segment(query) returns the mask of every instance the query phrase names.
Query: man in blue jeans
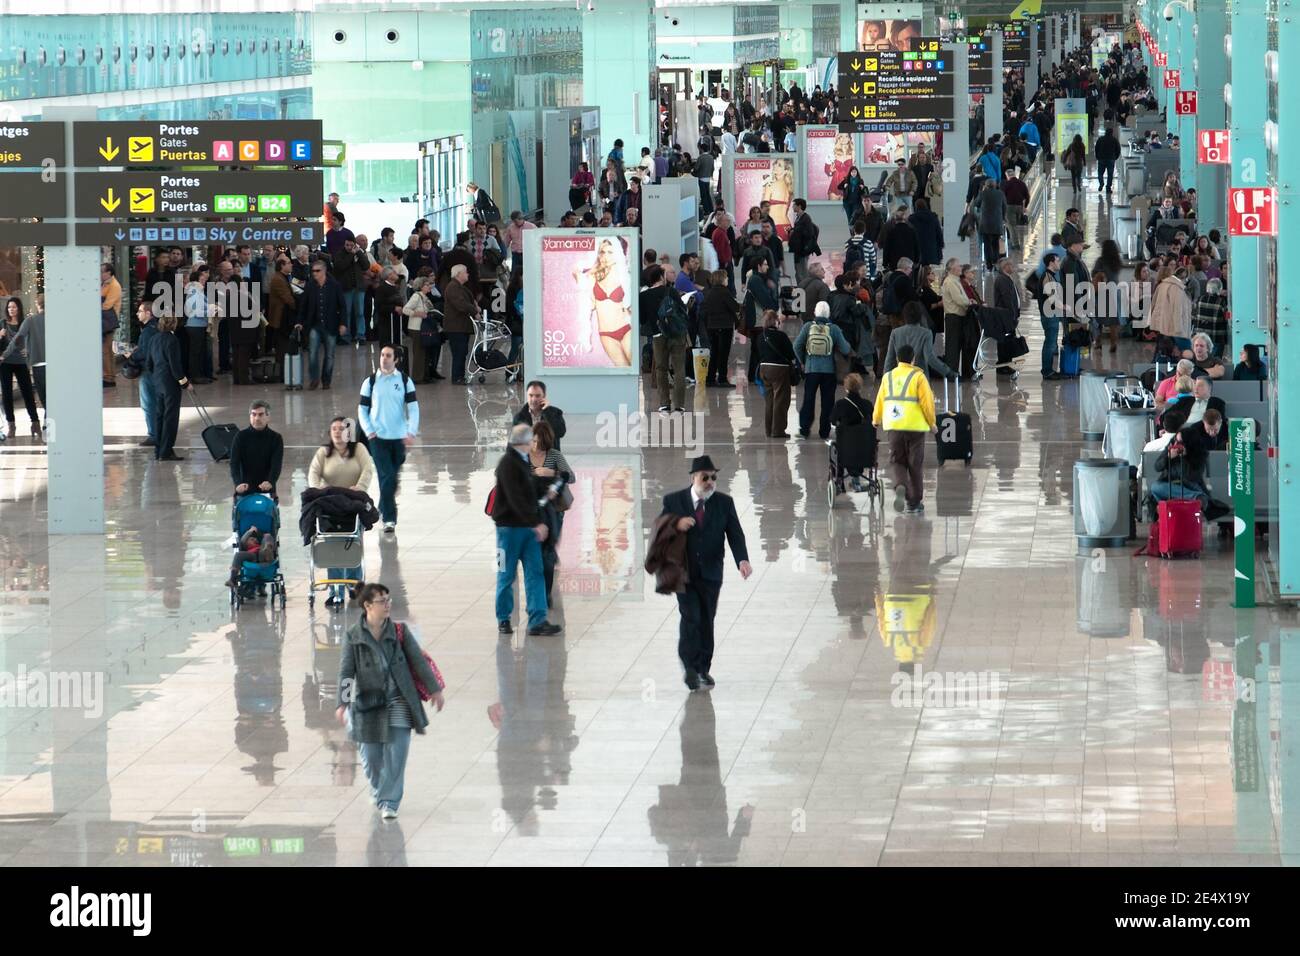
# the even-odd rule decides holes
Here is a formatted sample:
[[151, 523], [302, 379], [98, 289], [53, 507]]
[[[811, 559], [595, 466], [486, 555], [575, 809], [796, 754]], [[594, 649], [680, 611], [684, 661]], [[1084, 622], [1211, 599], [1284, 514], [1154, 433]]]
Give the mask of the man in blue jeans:
[[324, 262], [319, 260], [312, 264], [311, 273], [312, 281], [308, 282], [300, 300], [296, 328], [302, 333], [308, 333], [309, 391], [322, 386], [329, 390], [331, 383], [337, 335], [346, 334], [344, 296], [338, 282], [328, 275]]
[[419, 411], [415, 384], [404, 372], [396, 367], [395, 346], [385, 345], [380, 352], [380, 369], [362, 382], [357, 418], [369, 441], [369, 450], [374, 463], [380, 486], [379, 510], [386, 534], [394, 534], [397, 520], [396, 492], [399, 472], [405, 460], [407, 448], [414, 444], [419, 425]]
[[542, 518], [538, 494], [528, 456], [533, 439], [533, 429], [527, 425], [514, 425], [511, 430], [508, 448], [495, 469], [496, 484], [489, 501], [489, 512], [496, 525], [497, 559], [497, 579], [495, 609], [500, 635], [513, 634], [512, 618], [514, 611], [513, 588], [519, 563], [523, 564], [529, 636], [551, 636], [561, 632], [560, 626], [547, 622], [548, 603], [546, 594], [541, 544], [547, 537], [548, 529]]
[[830, 305], [826, 302], [820, 302], [815, 307], [813, 319], [805, 324], [798, 334], [794, 344], [796, 355], [805, 373], [804, 391], [799, 411], [799, 436], [809, 438], [819, 391], [822, 405], [820, 413], [819, 434], [822, 439], [829, 439], [831, 428], [831, 414], [837, 382], [834, 357], [835, 350], [846, 356], [850, 355], [850, 347], [840, 328], [830, 321]]

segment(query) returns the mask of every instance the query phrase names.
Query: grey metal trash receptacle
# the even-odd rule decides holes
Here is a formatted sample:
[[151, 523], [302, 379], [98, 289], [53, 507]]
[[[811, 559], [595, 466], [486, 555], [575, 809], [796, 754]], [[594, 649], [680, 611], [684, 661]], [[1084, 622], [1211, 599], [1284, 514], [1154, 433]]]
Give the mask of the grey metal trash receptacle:
[[1128, 462], [1118, 459], [1106, 458], [1102, 459], [1083, 459], [1076, 461], [1073, 472], [1074, 529], [1080, 550], [1102, 547], [1123, 547], [1127, 543], [1130, 526], [1130, 483]]
[[1107, 412], [1110, 406], [1110, 397], [1106, 385], [1107, 377], [1116, 373], [1108, 370], [1085, 370], [1080, 373], [1079, 382], [1079, 401], [1080, 427], [1084, 441], [1100, 441], [1104, 436]]
[[1132, 467], [1140, 467], [1143, 446], [1152, 439], [1153, 426], [1156, 412], [1154, 408], [1131, 409], [1121, 408], [1109, 408], [1107, 415], [1106, 431], [1102, 451], [1105, 456], [1126, 461]]

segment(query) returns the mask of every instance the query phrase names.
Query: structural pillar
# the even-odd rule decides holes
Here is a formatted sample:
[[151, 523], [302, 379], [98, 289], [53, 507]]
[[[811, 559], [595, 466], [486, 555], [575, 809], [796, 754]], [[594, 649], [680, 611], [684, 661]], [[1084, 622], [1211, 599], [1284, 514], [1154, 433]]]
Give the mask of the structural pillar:
[[[1196, 40], [1196, 25], [1197, 15], [1183, 7], [1175, 5], [1175, 34], [1178, 40], [1181, 73], [1179, 90], [1201, 90]], [[1171, 105], [1170, 111], [1173, 115], [1175, 133], [1179, 136], [1181, 145], [1179, 161], [1181, 183], [1186, 188], [1196, 184], [1196, 152], [1195, 145], [1197, 122], [1197, 115], [1177, 116], [1176, 103]]]
[[[1226, 106], [1223, 87], [1227, 81], [1227, 66], [1225, 52], [1225, 40], [1228, 36], [1227, 0], [1200, 0], [1197, 5], [1196, 26], [1198, 113], [1192, 129], [1226, 129]], [[1226, 191], [1224, 187], [1227, 171], [1218, 165], [1197, 165], [1195, 179], [1198, 197], [1198, 224], [1201, 231], [1217, 228], [1226, 232]], [[1195, 144], [1184, 141], [1184, 150], [1194, 149]]]
[[961, 240], [957, 234], [966, 206], [966, 190], [970, 168], [968, 46], [963, 43], [944, 43], [944, 48], [952, 59], [954, 82], [954, 129], [943, 136], [944, 157], [942, 170], [944, 177], [943, 206], [944, 247], [948, 250], [963, 250], [969, 248], [969, 239]]
[[[1230, 66], [1231, 86], [1230, 130], [1231, 150], [1230, 185], [1237, 187], [1266, 186], [1268, 161], [1263, 131], [1267, 117], [1268, 85], [1264, 64], [1268, 43], [1266, 30], [1257, 28], [1264, 21], [1266, 0], [1231, 0], [1230, 16], [1232, 29]], [[1263, 303], [1263, 289], [1255, 279], [1259, 274], [1259, 239], [1252, 237], [1233, 237], [1228, 239], [1231, 283], [1229, 290], [1232, 319], [1232, 354], [1236, 354], [1244, 344], [1266, 344], [1267, 336], [1259, 321]]]
[[[49, 409], [47, 413], [48, 525], [50, 535], [101, 534], [105, 531], [104, 500], [103, 407], [102, 389], [94, 387], [95, 380], [102, 380], [99, 281], [100, 256], [97, 247], [51, 246], [45, 249], [45, 297], [46, 335], [52, 357], [46, 368]], [[95, 107], [53, 107], [43, 110], [44, 121], [66, 121], [66, 151], [70, 161], [73, 154], [71, 121], [97, 119]], [[66, 190], [69, 218], [76, 212], [71, 176], [60, 170]]]
[[992, 136], [1003, 133], [1004, 88], [1003, 65], [1003, 35], [1000, 29], [991, 31], [992, 61], [992, 77], [991, 92], [985, 96], [984, 123], [984, 136], [986, 143]]
[[[1279, 107], [1282, 113], [1276, 126], [1276, 185], [1278, 197], [1278, 234], [1274, 242], [1278, 276], [1274, 280], [1276, 350], [1268, 356], [1275, 366], [1271, 374], [1277, 384], [1274, 393], [1277, 430], [1272, 440], [1276, 448], [1278, 520], [1277, 535], [1279, 588], [1284, 598], [1300, 599], [1300, 491], [1300, 439], [1293, 437], [1300, 426], [1300, 301], [1300, 288], [1286, 276], [1300, 252], [1300, 124], [1286, 118], [1291, 107], [1279, 96]], [[1278, 0], [1276, 56], [1264, 58], [1276, 63], [1276, 90], [1294, 90], [1300, 82], [1300, 11], [1296, 10], [1297, 0]], [[1230, 276], [1233, 285], [1254, 281], [1259, 273], [1242, 273], [1236, 262], [1232, 262]], [[1257, 186], [1268, 185], [1264, 169], [1259, 171]], [[1264, 33], [1262, 15], [1254, 29]], [[1265, 70], [1263, 62], [1256, 60], [1256, 69]]]
[[655, 10], [652, 0], [602, 0], [583, 13], [583, 66], [584, 102], [600, 105], [602, 149], [609, 150], [616, 139], [623, 139], [628, 162], [634, 161], [643, 145], [655, 146], [657, 139], [657, 95], [652, 89], [656, 46]]
[[1034, 94], [1041, 84], [1041, 66], [1039, 61], [1040, 45], [1041, 22], [1037, 20], [1029, 21], [1029, 64], [1026, 74], [1026, 105], [1031, 100]]
[[780, 4], [779, 15], [780, 56], [784, 59], [795, 59], [802, 68], [814, 64], [812, 3], [804, 2], [790, 2]]

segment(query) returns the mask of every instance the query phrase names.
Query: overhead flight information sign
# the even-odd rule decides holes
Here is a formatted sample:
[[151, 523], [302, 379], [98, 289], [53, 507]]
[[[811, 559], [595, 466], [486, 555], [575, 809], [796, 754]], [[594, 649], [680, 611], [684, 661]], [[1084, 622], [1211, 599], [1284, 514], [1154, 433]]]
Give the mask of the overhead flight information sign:
[[1027, 67], [1029, 60], [1031, 41], [1028, 30], [1032, 28], [1031, 24], [1023, 21], [1011, 21], [999, 25], [995, 25], [993, 29], [1001, 29], [1003, 36], [1003, 67]]
[[167, 122], [155, 121], [79, 122], [74, 124], [74, 161], [76, 166], [161, 167], [203, 165], [274, 166], [312, 166], [322, 164], [323, 130], [320, 120], [250, 120], [246, 121], [217, 121]]
[[965, 42], [968, 46], [968, 54], [969, 92], [973, 94], [987, 94], [992, 92], [993, 78], [993, 45], [991, 33], [982, 35], [972, 35], [960, 38], [955, 42]]
[[314, 216], [320, 208], [324, 176], [318, 171], [264, 172], [130, 172], [77, 174], [75, 185], [76, 216], [80, 218], [181, 217], [229, 216], [234, 218], [264, 216]]
[[50, 161], [57, 166], [66, 166], [65, 129], [62, 122], [2, 122], [0, 126], [0, 168], [18, 168], [25, 167], [38, 168]]
[[152, 243], [208, 243], [227, 245], [294, 244], [318, 245], [323, 239], [323, 224], [318, 220], [313, 222], [304, 221], [250, 222], [179, 222], [77, 223], [76, 228], [77, 243], [81, 245], [100, 245]]
[[885, 50], [866, 52], [841, 52], [838, 56], [839, 78], [839, 125], [842, 132], [921, 132], [950, 131], [953, 127], [954, 103], [954, 83], [951, 60], [938, 38], [922, 38], [911, 41], [913, 49], [907, 51]]

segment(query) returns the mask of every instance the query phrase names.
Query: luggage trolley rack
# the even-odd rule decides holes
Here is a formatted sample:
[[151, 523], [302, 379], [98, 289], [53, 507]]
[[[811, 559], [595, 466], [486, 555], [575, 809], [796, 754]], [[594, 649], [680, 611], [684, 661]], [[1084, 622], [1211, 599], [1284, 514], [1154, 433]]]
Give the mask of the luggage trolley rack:
[[[309, 545], [309, 607], [314, 607], [317, 592], [338, 585], [343, 585], [358, 588], [364, 583], [364, 551], [363, 538], [364, 530], [359, 516], [355, 517], [352, 530], [339, 530], [331, 528], [326, 518], [317, 517], [316, 528]], [[355, 577], [333, 577], [317, 578], [317, 570], [322, 567], [326, 569], [339, 568], [358, 571]]]
[[475, 332], [469, 356], [467, 356], [465, 375], [467, 380], [474, 378], [480, 384], [485, 384], [489, 372], [504, 371], [508, 382], [522, 375], [522, 360], [511, 364], [508, 358], [512, 337], [509, 329], [505, 322], [488, 314], [482, 318], [473, 318]]

